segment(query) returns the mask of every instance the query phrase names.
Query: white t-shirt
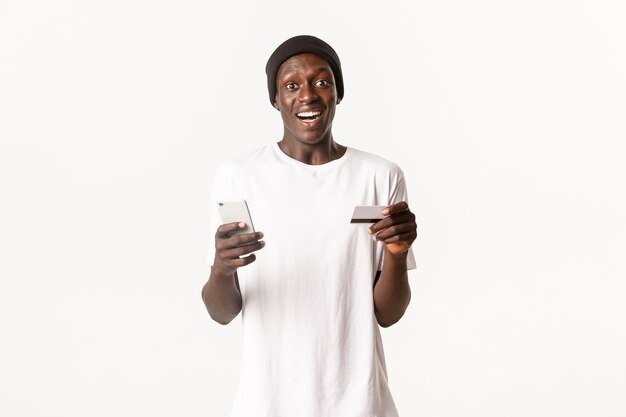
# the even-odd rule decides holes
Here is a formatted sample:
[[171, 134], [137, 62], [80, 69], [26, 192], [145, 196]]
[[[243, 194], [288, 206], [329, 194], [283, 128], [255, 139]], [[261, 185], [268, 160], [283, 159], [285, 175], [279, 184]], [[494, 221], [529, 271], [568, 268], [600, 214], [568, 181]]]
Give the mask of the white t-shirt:
[[[215, 201], [222, 199], [246, 199], [255, 229], [264, 233], [265, 247], [256, 253], [257, 261], [237, 270], [242, 298], [243, 361], [241, 378], [231, 417], [397, 417], [398, 413], [389, 389], [382, 340], [374, 312], [373, 289], [375, 274], [382, 266], [383, 243], [373, 241], [367, 230], [369, 224], [349, 222], [356, 205], [387, 205], [407, 199], [403, 173], [397, 165], [377, 156], [349, 147], [341, 158], [321, 165], [309, 165], [291, 158], [274, 143], [218, 166], [212, 191], [213, 214], [210, 247], [206, 263], [212, 266], [215, 252], [213, 236], [221, 223]], [[411, 250], [407, 259], [409, 269], [415, 268], [415, 261]]]

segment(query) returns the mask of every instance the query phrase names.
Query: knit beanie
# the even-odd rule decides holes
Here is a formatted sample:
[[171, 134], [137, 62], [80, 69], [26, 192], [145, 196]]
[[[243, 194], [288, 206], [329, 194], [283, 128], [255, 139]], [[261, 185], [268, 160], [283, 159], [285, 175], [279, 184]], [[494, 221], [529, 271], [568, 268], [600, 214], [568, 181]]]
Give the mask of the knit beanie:
[[329, 63], [334, 75], [338, 98], [342, 100], [344, 93], [343, 79], [339, 57], [332, 47], [320, 39], [313, 36], [305, 35], [300, 35], [291, 38], [282, 43], [271, 55], [266, 65], [266, 71], [270, 102], [273, 107], [274, 105], [277, 91], [276, 84], [277, 71], [283, 62], [296, 55], [304, 53], [312, 53], [321, 57]]

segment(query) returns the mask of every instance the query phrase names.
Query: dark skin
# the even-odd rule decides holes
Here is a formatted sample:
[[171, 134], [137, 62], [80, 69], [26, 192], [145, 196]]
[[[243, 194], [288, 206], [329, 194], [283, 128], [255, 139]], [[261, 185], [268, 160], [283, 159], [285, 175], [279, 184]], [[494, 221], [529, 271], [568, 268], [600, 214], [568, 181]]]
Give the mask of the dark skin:
[[368, 229], [374, 240], [381, 242], [385, 245], [384, 249], [383, 268], [376, 276], [374, 288], [374, 309], [378, 323], [383, 327], [388, 327], [396, 323], [404, 314], [410, 302], [411, 292], [408, 281], [407, 266], [407, 255], [410, 247], [417, 235], [417, 225], [415, 219], [415, 215], [411, 212], [407, 203], [403, 201], [387, 207], [382, 213], [386, 217], [376, 223]]
[[[335, 142], [332, 135], [332, 124], [338, 99], [333, 72], [327, 61], [316, 55], [307, 53], [294, 56], [283, 63], [277, 72], [277, 90], [275, 106], [281, 113], [284, 129], [283, 138], [278, 144], [282, 151], [292, 158], [310, 165], [324, 164], [340, 157], [345, 153], [346, 147]], [[410, 247], [416, 237], [416, 227], [415, 217], [405, 201], [388, 206], [383, 212], [385, 218], [368, 228], [372, 238], [385, 246], [383, 268], [376, 276], [373, 292], [374, 311], [378, 322], [382, 327], [391, 326], [402, 317], [410, 301], [411, 292], [408, 280], [406, 258]], [[202, 298], [211, 317], [220, 324], [228, 324], [241, 312], [242, 302], [236, 270], [257, 260], [255, 252], [265, 247], [262, 231], [230, 237], [229, 234], [239, 227], [244, 228], [243, 222], [220, 225], [215, 236], [216, 254], [209, 279], [202, 289]], [[311, 114], [315, 115], [315, 119], [305, 120]]]

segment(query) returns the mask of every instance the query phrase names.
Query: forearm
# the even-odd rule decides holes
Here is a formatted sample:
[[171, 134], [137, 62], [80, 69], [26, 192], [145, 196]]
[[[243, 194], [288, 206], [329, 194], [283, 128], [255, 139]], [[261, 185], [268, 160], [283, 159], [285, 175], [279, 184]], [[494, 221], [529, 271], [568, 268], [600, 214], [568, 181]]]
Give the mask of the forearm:
[[379, 279], [374, 288], [374, 308], [376, 317], [379, 324], [383, 327], [388, 327], [396, 323], [404, 314], [409, 304], [411, 296], [411, 292], [408, 280], [406, 258], [406, 254], [398, 255], [393, 255], [385, 251], [383, 263], [383, 268]]
[[236, 282], [237, 279], [235, 274], [220, 273], [216, 268], [212, 268], [209, 279], [202, 289], [202, 298], [209, 314], [213, 320], [223, 325], [227, 324], [231, 321], [238, 315], [242, 308], [242, 298]]

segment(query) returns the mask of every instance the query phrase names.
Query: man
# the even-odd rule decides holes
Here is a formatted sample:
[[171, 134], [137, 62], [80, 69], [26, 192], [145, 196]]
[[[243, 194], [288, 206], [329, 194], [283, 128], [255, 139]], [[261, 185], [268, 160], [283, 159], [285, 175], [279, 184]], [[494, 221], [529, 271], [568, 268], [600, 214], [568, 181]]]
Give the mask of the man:
[[[282, 43], [269, 59], [266, 68], [270, 101], [281, 114], [284, 130], [283, 139], [219, 166], [214, 180], [212, 204], [221, 199], [246, 199], [255, 224], [261, 231], [234, 236], [229, 235], [244, 225], [238, 222], [219, 225], [217, 213], [213, 213], [214, 244], [210, 248], [207, 261], [212, 267], [210, 276], [202, 291], [203, 299], [211, 318], [225, 325], [242, 312], [243, 344], [243, 363], [241, 379], [232, 413], [232, 417], [397, 417], [398, 413], [388, 387], [385, 360], [379, 326], [387, 327], [397, 322], [405, 312], [411, 298], [407, 270], [416, 267], [410, 246], [416, 237], [415, 217], [408, 207], [403, 173], [397, 165], [374, 155], [335, 142], [331, 131], [336, 108], [345, 93], [339, 57], [328, 44], [313, 36], [297, 36]], [[384, 218], [371, 226], [350, 222], [354, 207], [359, 205], [384, 205]]]

